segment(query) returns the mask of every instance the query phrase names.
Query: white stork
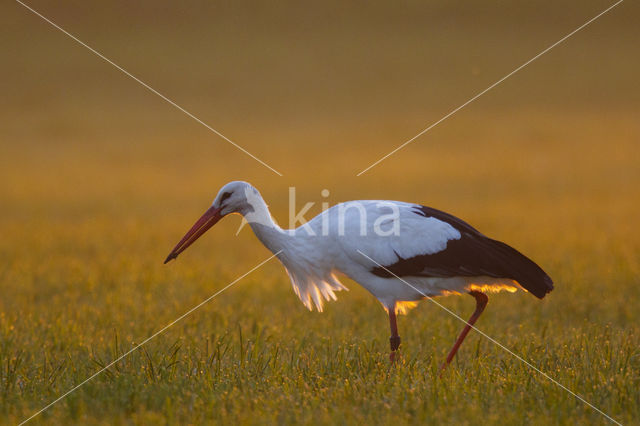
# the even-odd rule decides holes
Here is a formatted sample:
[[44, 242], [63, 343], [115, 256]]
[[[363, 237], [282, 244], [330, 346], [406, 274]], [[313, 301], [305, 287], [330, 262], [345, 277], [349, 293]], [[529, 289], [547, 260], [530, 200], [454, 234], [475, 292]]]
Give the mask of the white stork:
[[554, 288], [552, 280], [538, 265], [508, 245], [485, 236], [465, 222], [442, 211], [416, 204], [393, 201], [352, 201], [335, 205], [296, 229], [284, 230], [273, 221], [266, 203], [255, 188], [246, 182], [234, 181], [222, 187], [211, 206], [168, 255], [165, 263], [175, 258], [224, 216], [235, 212], [243, 215], [260, 241], [281, 260], [289, 275], [294, 291], [308, 309], [322, 311], [323, 300], [337, 299], [334, 292], [347, 289], [336, 277], [336, 273], [344, 274], [360, 284], [379, 300], [388, 313], [391, 331], [390, 346], [392, 363], [400, 344], [395, 314], [403, 313], [422, 299], [443, 295], [468, 293], [476, 299], [476, 309], [455, 343], [442, 367], [451, 361], [465, 337], [484, 309], [488, 300], [486, 292], [526, 290], [541, 299]]

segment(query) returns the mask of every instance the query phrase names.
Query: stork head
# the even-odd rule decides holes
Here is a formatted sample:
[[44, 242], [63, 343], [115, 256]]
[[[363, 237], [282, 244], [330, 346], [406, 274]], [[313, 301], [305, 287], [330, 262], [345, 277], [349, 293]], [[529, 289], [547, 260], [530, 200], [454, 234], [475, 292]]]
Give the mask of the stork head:
[[212, 204], [212, 208], [217, 208], [222, 216], [233, 213], [239, 213], [245, 215], [254, 210], [252, 206], [255, 196], [259, 197], [258, 191], [249, 183], [242, 181], [232, 181], [223, 186], [219, 191]]
[[254, 210], [252, 205], [255, 199], [260, 198], [259, 193], [253, 186], [246, 182], [240, 181], [232, 181], [221, 188], [214, 200], [211, 206], [192, 227], [178, 243], [165, 260], [165, 264], [174, 259], [221, 219], [223, 217], [232, 213], [239, 213], [246, 216]]

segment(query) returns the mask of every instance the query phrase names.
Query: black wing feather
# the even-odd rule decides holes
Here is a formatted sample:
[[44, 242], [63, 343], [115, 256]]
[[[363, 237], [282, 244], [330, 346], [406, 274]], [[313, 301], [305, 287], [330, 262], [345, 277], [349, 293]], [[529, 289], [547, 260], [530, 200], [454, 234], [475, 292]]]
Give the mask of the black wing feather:
[[416, 206], [415, 213], [427, 217], [433, 217], [449, 224], [458, 230], [461, 234], [461, 239], [448, 241], [446, 249], [437, 253], [425, 255], [420, 255], [409, 258], [399, 258], [399, 262], [383, 267], [376, 267], [371, 270], [375, 275], [383, 277], [391, 277], [395, 275], [402, 277], [409, 276], [447, 277], [462, 276], [488, 276], [496, 278], [506, 278], [515, 280], [524, 288], [539, 298], [542, 298], [553, 289], [553, 283], [551, 279], [538, 265], [515, 249], [504, 243], [487, 237], [465, 222], [454, 216], [436, 209], [424, 206]]

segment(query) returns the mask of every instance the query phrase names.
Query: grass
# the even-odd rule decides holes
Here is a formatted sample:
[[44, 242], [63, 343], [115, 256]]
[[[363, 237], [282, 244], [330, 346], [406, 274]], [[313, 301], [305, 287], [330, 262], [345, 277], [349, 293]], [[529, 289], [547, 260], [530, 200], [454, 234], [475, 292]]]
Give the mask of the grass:
[[[438, 367], [462, 325], [427, 300], [399, 321], [403, 343], [401, 364], [389, 368], [387, 318], [378, 303], [355, 283], [321, 314], [307, 312], [296, 298], [281, 267], [273, 260], [39, 416], [35, 422], [197, 423], [207, 421], [254, 423], [412, 423], [416, 422], [479, 423], [601, 423], [604, 418], [479, 335], [472, 333], [442, 380], [437, 378]], [[135, 168], [88, 158], [71, 160], [66, 173], [87, 176], [85, 182], [31, 196], [39, 187], [26, 185], [2, 213], [2, 313], [0, 317], [1, 415], [9, 424], [21, 421], [269, 256], [248, 231], [233, 236], [239, 219], [227, 218], [174, 264], [162, 265], [165, 254], [205, 207], [216, 189], [206, 167], [185, 168], [191, 182], [207, 182], [180, 190], [155, 167]], [[524, 191], [516, 167], [511, 182], [499, 182], [490, 171], [480, 181], [473, 178], [483, 172], [456, 169], [446, 162], [427, 173], [449, 176], [444, 180], [463, 196], [458, 198], [432, 183], [434, 202], [419, 200], [454, 212], [476, 223], [483, 231], [516, 245], [544, 265], [555, 280], [557, 288], [542, 302], [524, 293], [493, 295], [478, 327], [617, 420], [630, 425], [640, 416], [640, 338], [636, 317], [639, 306], [637, 229], [631, 225], [638, 198], [631, 196], [636, 190], [613, 170], [592, 178], [589, 171], [601, 164], [596, 148], [573, 167], [580, 179], [553, 165], [571, 156], [571, 149], [555, 148], [556, 158], [528, 191]], [[261, 185], [279, 220], [285, 219], [286, 187]], [[471, 297], [438, 299], [465, 318], [474, 309]], [[422, 181], [410, 175], [400, 191], [423, 193]], [[453, 143], [437, 155], [463, 158], [464, 146]], [[635, 148], [620, 141], [618, 165], [630, 160]], [[42, 161], [33, 176], [42, 179], [59, 160]], [[102, 168], [127, 169], [98, 186]], [[364, 195], [394, 191], [392, 179], [384, 187], [363, 189]], [[583, 147], [593, 147], [598, 134], [586, 131]], [[338, 201], [347, 188], [328, 182]], [[396, 168], [381, 169], [375, 179], [385, 180]], [[47, 178], [43, 185], [58, 185], [65, 177]], [[301, 188], [314, 201], [312, 184]], [[583, 180], [589, 182], [588, 191], [579, 191]]]
[[[320, 211], [320, 203], [365, 198], [413, 200], [449, 211], [531, 256], [553, 276], [557, 288], [542, 301], [523, 293], [494, 295], [476, 326], [623, 424], [638, 424], [640, 413], [640, 231], [636, 225], [640, 200], [637, 137], [640, 132], [637, 91], [633, 90], [640, 62], [632, 50], [636, 24], [630, 11], [611, 16], [474, 103], [360, 178], [354, 174], [607, 6], [599, 3], [547, 3], [523, 8], [483, 5], [483, 13], [462, 14], [448, 3], [418, 11], [376, 6], [363, 15], [346, 8], [323, 24], [296, 8], [282, 24], [283, 9], [180, 9], [175, 5], [133, 14], [124, 2], [96, 8], [39, 6], [46, 13], [284, 173], [278, 177], [138, 87], [19, 8], [2, 5], [8, 32], [0, 42], [16, 55], [5, 64], [3, 81], [10, 81], [0, 106], [4, 118], [0, 163], [0, 423], [19, 423], [269, 256], [247, 229], [235, 237], [239, 218], [227, 218], [172, 264], [161, 265], [169, 250], [210, 202], [220, 186], [233, 178], [247, 180], [259, 187], [280, 223], [286, 224], [288, 186], [297, 187], [298, 203], [317, 202], [308, 217]], [[403, 356], [398, 366], [388, 366], [388, 321], [378, 302], [355, 283], [321, 314], [308, 312], [294, 296], [284, 270], [274, 259], [34, 419], [33, 424], [324, 423], [371, 424], [603, 424], [605, 418], [476, 333], [471, 332], [450, 369], [439, 379], [436, 371], [463, 325], [427, 300], [399, 320]], [[464, 318], [475, 306], [470, 296], [437, 299]], [[325, 187], [332, 192], [327, 201], [319, 195]]]

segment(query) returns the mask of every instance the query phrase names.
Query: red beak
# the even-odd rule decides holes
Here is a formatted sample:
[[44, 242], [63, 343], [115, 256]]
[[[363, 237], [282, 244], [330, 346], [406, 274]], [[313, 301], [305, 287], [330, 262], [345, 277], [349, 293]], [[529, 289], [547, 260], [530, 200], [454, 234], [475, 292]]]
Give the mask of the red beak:
[[164, 262], [164, 265], [175, 258], [222, 218], [220, 210], [213, 207], [210, 207], [186, 234], [173, 249]]

